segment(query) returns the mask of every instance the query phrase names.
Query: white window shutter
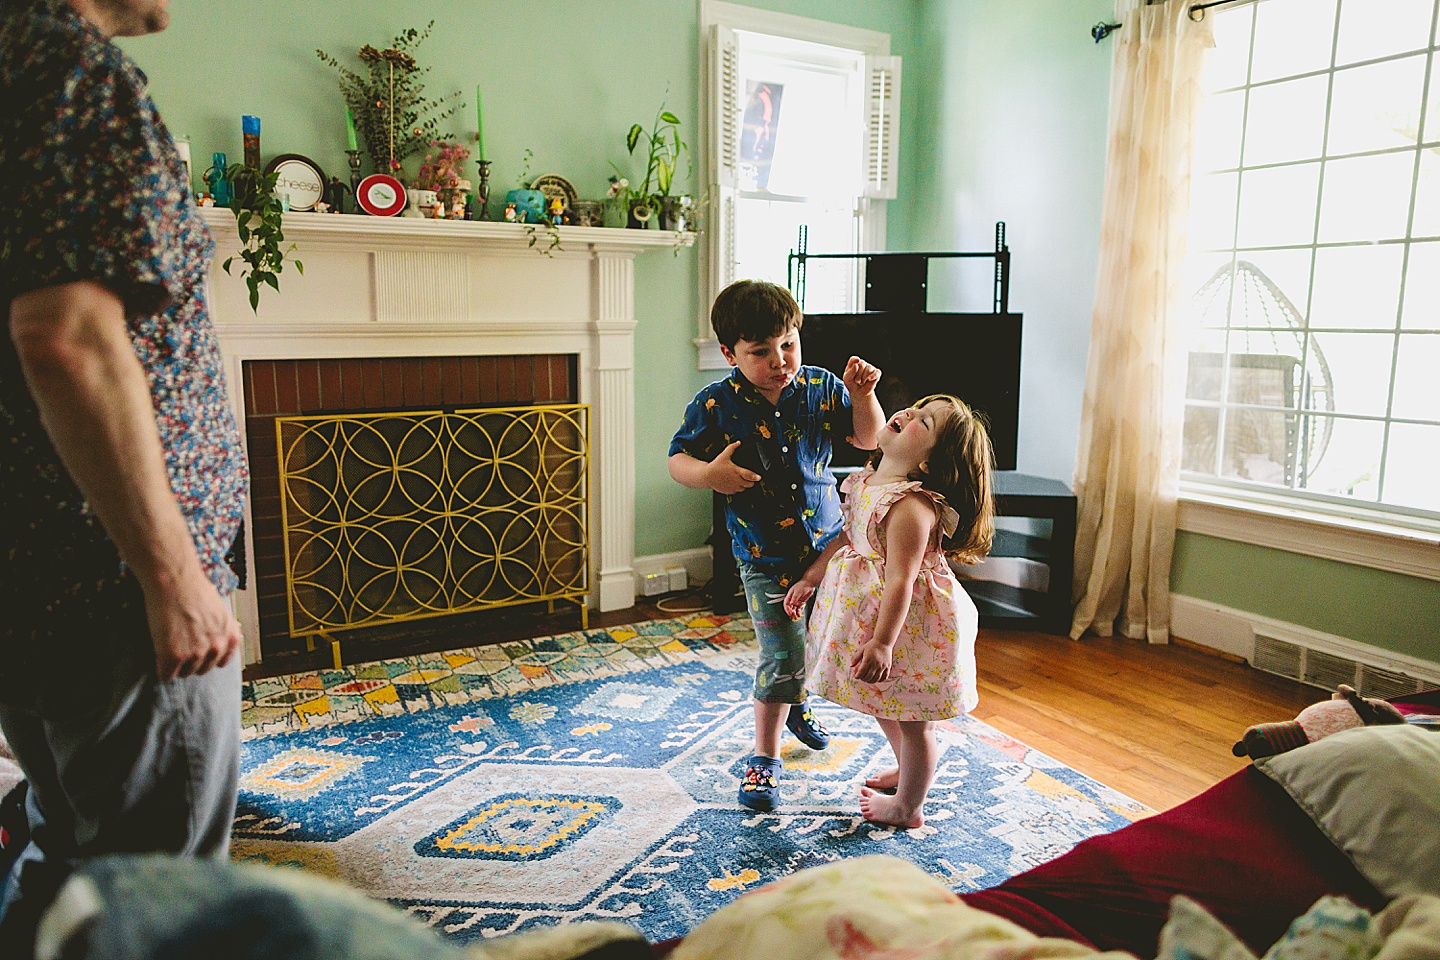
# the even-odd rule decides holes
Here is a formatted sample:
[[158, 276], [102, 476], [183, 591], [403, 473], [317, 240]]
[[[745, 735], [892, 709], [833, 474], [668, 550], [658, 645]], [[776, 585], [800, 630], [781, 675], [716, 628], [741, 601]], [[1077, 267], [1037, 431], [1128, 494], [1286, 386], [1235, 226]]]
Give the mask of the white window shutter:
[[899, 120], [901, 79], [901, 58], [897, 56], [867, 56], [868, 87], [867, 92], [864, 196], [873, 199], [894, 199], [897, 195]]
[[737, 184], [739, 147], [742, 119], [738, 42], [734, 31], [721, 23], [713, 26], [711, 61], [711, 95], [712, 121], [710, 129], [711, 154], [717, 188], [733, 187]]

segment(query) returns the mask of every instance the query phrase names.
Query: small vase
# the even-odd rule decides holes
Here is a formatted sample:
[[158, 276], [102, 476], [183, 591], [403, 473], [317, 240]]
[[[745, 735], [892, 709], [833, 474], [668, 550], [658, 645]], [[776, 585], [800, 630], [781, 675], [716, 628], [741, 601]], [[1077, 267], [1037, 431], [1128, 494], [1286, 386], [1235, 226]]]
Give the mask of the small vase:
[[571, 206], [571, 218], [572, 225], [592, 227], [600, 227], [604, 225], [604, 206], [600, 201], [576, 200]]
[[428, 218], [432, 216], [434, 207], [438, 201], [437, 191], [426, 189], [415, 189], [408, 192], [409, 203], [403, 215], [409, 217], [421, 217]]
[[658, 217], [660, 229], [681, 232], [691, 229], [692, 211], [694, 207], [693, 197], [683, 196], [663, 196], [658, 198]]
[[627, 222], [628, 214], [628, 204], [620, 197], [610, 197], [604, 201], [602, 226], [613, 228], [624, 228]]
[[655, 207], [647, 200], [630, 200], [628, 207], [628, 216], [626, 226], [633, 229], [651, 229], [652, 222], [655, 218]]

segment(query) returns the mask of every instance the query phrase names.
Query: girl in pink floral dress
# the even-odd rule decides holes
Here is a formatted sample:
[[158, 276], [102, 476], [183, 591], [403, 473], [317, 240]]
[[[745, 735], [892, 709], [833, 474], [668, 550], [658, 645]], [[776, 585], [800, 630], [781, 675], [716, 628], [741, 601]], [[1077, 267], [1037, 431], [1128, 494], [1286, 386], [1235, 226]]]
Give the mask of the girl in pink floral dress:
[[992, 450], [984, 425], [962, 400], [935, 394], [898, 413], [885, 425], [869, 465], [846, 481], [845, 528], [786, 595], [785, 607], [792, 617], [799, 616], [811, 594], [815, 595], [807, 641], [808, 689], [836, 703], [876, 717], [896, 756], [899, 765], [867, 780], [861, 791], [861, 810], [866, 819], [906, 827], [923, 825], [923, 802], [935, 776], [938, 753], [933, 723], [971, 711], [977, 703], [974, 645], [979, 617], [946, 561], [946, 551], [959, 562], [973, 563], [988, 552], [993, 535]]

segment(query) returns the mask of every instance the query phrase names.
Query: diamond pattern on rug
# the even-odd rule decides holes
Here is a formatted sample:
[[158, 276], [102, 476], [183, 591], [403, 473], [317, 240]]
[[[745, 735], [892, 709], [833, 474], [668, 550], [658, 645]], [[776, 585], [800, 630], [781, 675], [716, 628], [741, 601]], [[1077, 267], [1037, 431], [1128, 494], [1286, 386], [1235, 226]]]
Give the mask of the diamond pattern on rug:
[[618, 809], [619, 803], [614, 798], [546, 795], [536, 798], [511, 794], [497, 797], [416, 844], [416, 852], [422, 856], [443, 856], [481, 860], [530, 860], [547, 858], [563, 851]]
[[549, 687], [554, 684], [641, 671], [729, 650], [755, 640], [749, 619], [707, 614], [444, 652], [249, 681], [242, 689], [242, 738], [273, 735], [315, 726], [400, 715]]
[[[889, 853], [912, 861], [959, 891], [987, 887], [1149, 812], [1145, 808], [979, 721], [964, 717], [937, 725], [941, 759], [923, 828], [904, 830], [867, 823], [858, 814], [858, 787], [867, 776], [895, 762], [875, 720], [818, 700], [812, 702], [833, 738], [827, 751], [813, 752], [786, 735], [780, 809], [767, 814], [744, 810], [735, 801], [735, 788], [753, 746], [752, 688], [757, 648], [748, 621], [694, 617], [302, 675], [247, 692], [251, 734], [242, 747], [243, 783], [232, 848], [237, 859], [300, 865], [395, 903], [460, 942], [579, 919], [623, 919], [655, 940], [681, 935], [736, 896], [807, 866], [870, 853]], [[261, 707], [299, 690], [325, 698], [329, 709], [289, 707], [261, 717]], [[459, 676], [509, 679], [464, 688]], [[346, 696], [370, 705], [336, 709]]]

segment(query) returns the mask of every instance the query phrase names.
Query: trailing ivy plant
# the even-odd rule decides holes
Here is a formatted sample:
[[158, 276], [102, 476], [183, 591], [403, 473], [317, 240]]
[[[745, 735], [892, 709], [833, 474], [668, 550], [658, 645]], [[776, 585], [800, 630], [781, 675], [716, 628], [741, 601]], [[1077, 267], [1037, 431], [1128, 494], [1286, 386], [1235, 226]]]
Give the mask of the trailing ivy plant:
[[[283, 270], [287, 253], [296, 249], [294, 244], [283, 247], [283, 204], [275, 193], [279, 172], [266, 173], [247, 166], [232, 166], [226, 170], [233, 192], [232, 209], [235, 213], [238, 233], [241, 242], [239, 275], [249, 288], [249, 301], [253, 312], [258, 313], [261, 286], [266, 284], [278, 292], [278, 276]], [[230, 256], [221, 264], [227, 274], [231, 274], [236, 256]], [[303, 263], [297, 259], [291, 258], [296, 271], [303, 275]]]
[[[562, 249], [559, 225], [547, 216], [539, 223], [527, 222], [523, 224], [529, 238], [527, 246], [546, 256], [553, 256], [553, 250]], [[548, 246], [539, 246], [539, 232], [543, 228], [548, 238]]]

